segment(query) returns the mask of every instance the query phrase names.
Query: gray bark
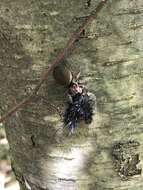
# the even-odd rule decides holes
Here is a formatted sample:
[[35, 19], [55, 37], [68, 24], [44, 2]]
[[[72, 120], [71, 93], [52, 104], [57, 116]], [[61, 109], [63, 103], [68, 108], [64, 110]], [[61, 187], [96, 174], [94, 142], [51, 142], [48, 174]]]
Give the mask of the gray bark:
[[[51, 76], [42, 87], [36, 99], [5, 122], [7, 136], [10, 146], [13, 167], [22, 189], [43, 190], [117, 190], [141, 190], [143, 187], [142, 175], [137, 164], [142, 165], [143, 160], [142, 143], [143, 138], [142, 129], [143, 120], [142, 115], [142, 76], [143, 66], [142, 62], [143, 50], [142, 34], [143, 30], [143, 0], [110, 0], [106, 7], [102, 10], [99, 16], [85, 29], [85, 33], [80, 40], [76, 42], [75, 48], [67, 58], [70, 67], [74, 72], [81, 71], [83, 80], [92, 93], [96, 94], [97, 100], [97, 111], [94, 117], [94, 120], [89, 127], [81, 125], [73, 136], [68, 136], [67, 130], [63, 130], [61, 120], [56, 110], [51, 106], [46, 104], [41, 98], [43, 96], [51, 103], [63, 110], [65, 105], [65, 89], [57, 84]], [[60, 1], [56, 0], [43, 0], [37, 1], [29, 0], [21, 1], [15, 0], [11, 1], [7, 0], [1, 0], [0, 11], [0, 93], [1, 91], [0, 100], [1, 113], [3, 113], [15, 104], [25, 98], [36, 85], [42, 73], [50, 61], [56, 54], [59, 49], [63, 48], [70, 34], [79, 26], [81, 22], [96, 6], [99, 1], [73, 0]]]

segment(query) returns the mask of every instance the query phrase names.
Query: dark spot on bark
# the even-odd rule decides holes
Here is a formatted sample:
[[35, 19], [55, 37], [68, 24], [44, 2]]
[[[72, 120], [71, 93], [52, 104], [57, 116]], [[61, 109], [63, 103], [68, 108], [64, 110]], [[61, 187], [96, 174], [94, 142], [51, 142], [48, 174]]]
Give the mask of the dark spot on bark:
[[47, 15], [44, 11], [43, 16], [47, 16]]
[[91, 0], [87, 0], [86, 4], [85, 2], [86, 8], [89, 8], [91, 5]]
[[42, 50], [38, 50], [37, 53], [41, 53], [41, 55], [44, 51], [41, 49]]
[[137, 153], [137, 149], [140, 144], [136, 141], [127, 141], [129, 142], [119, 143], [115, 144], [112, 150], [112, 155], [114, 159], [115, 164], [115, 168], [118, 173], [122, 178], [127, 179], [132, 176], [141, 174], [142, 169], [138, 168], [137, 164], [140, 162], [139, 155], [139, 153]]
[[32, 146], [35, 147], [36, 147], [35, 136], [33, 134], [31, 137]]
[[83, 36], [85, 36], [86, 33], [84, 28], [81, 34]]
[[33, 41], [33, 39], [31, 38], [29, 38], [29, 41]]
[[77, 38], [75, 42], [80, 42], [78, 41], [82, 38], [85, 38], [86, 37], [86, 33], [84, 28], [80, 35], [78, 39]]
[[45, 40], [41, 40], [41, 44], [44, 44], [45, 42]]
[[54, 49], [54, 52], [57, 52], [58, 50], [59, 49]]
[[9, 9], [7, 8], [4, 10], [7, 12], [9, 12]]

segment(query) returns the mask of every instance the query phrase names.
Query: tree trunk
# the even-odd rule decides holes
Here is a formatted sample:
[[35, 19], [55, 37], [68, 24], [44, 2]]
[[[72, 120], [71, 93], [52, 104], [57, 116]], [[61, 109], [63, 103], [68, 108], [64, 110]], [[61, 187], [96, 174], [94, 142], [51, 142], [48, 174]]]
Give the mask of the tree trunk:
[[[84, 33], [76, 43], [74, 49], [67, 58], [70, 69], [75, 73], [81, 71], [82, 78], [89, 90], [97, 96], [97, 110], [92, 123], [88, 126], [80, 125], [72, 136], [68, 136], [68, 130], [64, 129], [62, 122], [55, 106], [60, 108], [63, 112], [65, 105], [65, 93], [66, 89], [57, 84], [51, 76], [41, 88], [36, 98], [28, 105], [19, 111], [13, 116], [6, 120], [5, 125], [7, 136], [9, 142], [12, 159], [12, 165], [22, 190], [110, 190], [141, 190], [143, 186], [141, 167], [143, 159], [143, 133], [142, 102], [143, 68], [142, 60], [143, 52], [143, 34], [143, 0], [110, 0], [101, 12], [99, 16], [86, 28]], [[70, 35], [80, 24], [90, 12], [94, 10], [99, 1], [95, 0], [51, 0], [42, 0], [38, 1], [28, 0], [22, 1], [16, 0], [10, 1], [1, 0], [0, 11], [0, 42], [1, 46], [0, 51], [0, 103], [1, 113], [3, 113], [27, 96], [36, 85], [44, 69], [48, 67], [48, 63], [53, 59], [59, 49], [63, 48]]]

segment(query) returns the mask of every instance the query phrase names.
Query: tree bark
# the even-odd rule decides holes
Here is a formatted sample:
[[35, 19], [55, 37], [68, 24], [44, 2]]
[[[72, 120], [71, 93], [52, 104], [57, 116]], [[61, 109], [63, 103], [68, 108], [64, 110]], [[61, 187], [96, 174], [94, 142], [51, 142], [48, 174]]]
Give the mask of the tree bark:
[[[142, 0], [110, 0], [107, 5], [101, 12], [99, 16], [86, 28], [82, 37], [76, 42], [75, 47], [67, 59], [70, 68], [75, 74], [80, 70], [82, 75], [82, 79], [91, 92], [95, 94], [97, 99], [97, 110], [91, 125], [85, 126], [82, 124], [78, 127], [74, 135], [68, 136], [68, 130], [63, 128], [63, 124], [55, 107], [59, 107], [63, 111], [65, 107], [65, 93], [66, 89], [55, 83], [52, 75], [41, 88], [36, 98], [27, 106], [5, 121], [5, 127], [10, 147], [12, 163], [13, 168], [22, 190], [96, 190], [142, 190], [143, 184], [141, 169], [143, 157], [142, 112], [142, 76], [143, 66], [142, 62], [143, 48], [142, 36], [143, 28], [143, 4]], [[48, 63], [56, 54], [59, 49], [63, 48], [72, 32], [80, 25], [81, 21], [95, 9], [99, 1], [73, 0], [60, 1], [56, 0], [44, 0], [36, 1], [30, 0], [20, 1], [16, 0], [12, 1], [6, 1], [2, 0], [0, 8], [0, 42], [1, 46], [0, 51], [0, 102], [1, 114], [26, 97], [36, 85], [44, 69], [48, 67]]]

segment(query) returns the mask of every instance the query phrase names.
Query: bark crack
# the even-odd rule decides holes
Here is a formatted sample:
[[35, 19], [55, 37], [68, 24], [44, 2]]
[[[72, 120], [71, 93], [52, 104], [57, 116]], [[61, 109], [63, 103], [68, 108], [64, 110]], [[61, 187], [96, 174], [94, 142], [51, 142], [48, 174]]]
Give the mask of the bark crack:
[[58, 178], [59, 181], [67, 181], [76, 182], [76, 180], [75, 179], [67, 178]]

